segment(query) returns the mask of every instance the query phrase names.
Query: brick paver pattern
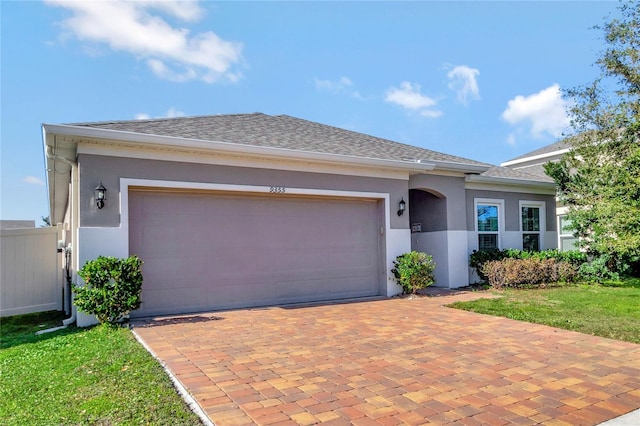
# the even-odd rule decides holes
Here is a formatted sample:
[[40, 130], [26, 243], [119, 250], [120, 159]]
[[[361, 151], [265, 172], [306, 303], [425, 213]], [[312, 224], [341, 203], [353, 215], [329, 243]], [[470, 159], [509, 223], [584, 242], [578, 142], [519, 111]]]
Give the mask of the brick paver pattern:
[[248, 309], [142, 320], [134, 323], [134, 330], [189, 391], [206, 414], [217, 425], [307, 425], [320, 423], [366, 425], [431, 424], [491, 425], [522, 424], [593, 425], [640, 408], [640, 345], [591, 336], [544, 326], [446, 308], [443, 304], [462, 299], [478, 298], [478, 292], [441, 297], [403, 298], [300, 307], [278, 307]]

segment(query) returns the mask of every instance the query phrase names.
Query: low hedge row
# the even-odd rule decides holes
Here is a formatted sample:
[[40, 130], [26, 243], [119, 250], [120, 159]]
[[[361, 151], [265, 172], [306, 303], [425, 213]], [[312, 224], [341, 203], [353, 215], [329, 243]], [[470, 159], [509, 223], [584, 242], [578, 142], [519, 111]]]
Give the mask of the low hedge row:
[[483, 264], [481, 271], [487, 278], [487, 282], [494, 288], [499, 289], [506, 287], [512, 288], [531, 287], [542, 287], [552, 283], [565, 282], [573, 282], [579, 277], [579, 267], [569, 262], [558, 260], [554, 258], [547, 259], [543, 259], [535, 257], [521, 259], [510, 258], [499, 260], [495, 260], [489, 261]]
[[534, 252], [535, 251], [526, 251], [515, 249], [505, 249], [501, 250], [496, 249], [492, 250], [474, 250], [470, 256], [469, 266], [476, 269], [478, 276], [484, 281], [488, 281], [488, 276], [484, 273], [483, 268], [486, 263], [492, 261], [499, 261], [507, 259], [527, 260], [532, 259], [539, 261], [553, 259], [557, 262], [566, 262], [578, 268], [588, 260], [586, 254], [576, 250], [563, 252], [556, 249], [547, 250]]

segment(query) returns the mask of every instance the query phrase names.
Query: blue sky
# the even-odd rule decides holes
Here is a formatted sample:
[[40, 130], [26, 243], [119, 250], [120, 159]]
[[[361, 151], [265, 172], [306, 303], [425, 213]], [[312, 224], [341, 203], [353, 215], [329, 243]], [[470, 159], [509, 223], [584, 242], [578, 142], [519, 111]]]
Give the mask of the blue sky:
[[588, 83], [598, 74], [593, 64], [604, 45], [600, 31], [590, 28], [617, 14], [617, 2], [188, 2], [160, 1], [66, 2], [57, 1], [37, 2], [1, 1], [1, 219], [36, 219], [48, 214], [41, 131], [41, 123], [65, 123], [191, 115], [246, 113], [285, 114], [495, 164], [554, 142], [566, 131], [568, 122], [561, 90]]

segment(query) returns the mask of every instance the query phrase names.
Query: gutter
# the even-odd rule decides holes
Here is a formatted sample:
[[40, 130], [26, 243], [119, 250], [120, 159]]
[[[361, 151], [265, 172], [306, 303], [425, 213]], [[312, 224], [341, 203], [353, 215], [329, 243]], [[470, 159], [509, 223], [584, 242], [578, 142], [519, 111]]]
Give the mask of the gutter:
[[551, 189], [555, 190], [556, 186], [554, 182], [534, 181], [521, 179], [509, 178], [474, 175], [467, 175], [464, 181], [471, 182], [494, 184], [501, 184], [523, 186], [535, 187], [542, 188]]
[[[48, 193], [50, 198], [49, 202], [50, 206], [50, 218], [53, 222], [54, 216], [54, 209], [56, 185], [55, 186], [56, 168], [56, 162], [59, 161], [70, 167], [72, 176], [77, 169], [77, 162], [71, 160], [63, 156], [60, 156], [54, 153], [54, 149], [58, 146], [55, 134], [53, 135], [54, 141], [54, 146], [48, 145], [46, 130], [43, 124], [43, 139], [46, 159], [53, 162], [51, 169], [54, 182], [52, 184], [49, 178], [47, 178]], [[45, 330], [35, 334], [46, 333], [63, 329], [76, 322], [76, 310], [71, 300], [71, 316], [63, 321], [63, 326]], [[69, 295], [71, 293], [71, 280], [70, 271], [71, 265], [70, 261], [65, 261], [65, 267], [67, 278], [66, 288]], [[71, 250], [71, 244], [65, 250], [65, 256], [67, 256], [66, 250]], [[49, 176], [49, 168], [47, 163], [47, 173]], [[68, 207], [73, 210], [73, 206]], [[74, 240], [72, 235], [72, 241]]]
[[522, 163], [525, 163], [537, 160], [546, 159], [544, 158], [554, 157], [565, 154], [570, 151], [569, 147], [564, 149], [558, 150], [542, 154], [511, 160], [501, 163], [499, 166], [506, 167]]
[[53, 134], [63, 134], [83, 138], [108, 140], [116, 142], [130, 142], [136, 144], [154, 145], [162, 148], [170, 147], [188, 150], [216, 151], [225, 153], [244, 154], [256, 156], [284, 159], [303, 160], [331, 163], [353, 164], [365, 166], [382, 167], [419, 173], [436, 169], [443, 170], [450, 170], [473, 173], [480, 173], [485, 171], [491, 166], [449, 162], [434, 160], [418, 160], [406, 161], [352, 156], [340, 154], [336, 154], [249, 145], [219, 141], [206, 141], [199, 139], [195, 139], [156, 135], [126, 131], [98, 129], [81, 126], [42, 124], [45, 130]]

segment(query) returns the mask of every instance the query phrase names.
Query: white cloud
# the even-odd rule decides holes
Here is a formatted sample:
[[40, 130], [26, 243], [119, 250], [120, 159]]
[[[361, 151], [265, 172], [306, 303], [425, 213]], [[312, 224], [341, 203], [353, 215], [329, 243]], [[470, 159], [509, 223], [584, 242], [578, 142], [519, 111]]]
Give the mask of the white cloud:
[[335, 94], [345, 94], [353, 98], [362, 100], [366, 100], [367, 98], [361, 95], [358, 91], [353, 88], [354, 84], [350, 78], [343, 76], [336, 80], [323, 80], [316, 78], [315, 81], [315, 86], [317, 90], [322, 91], [326, 91]]
[[[169, 118], [182, 117], [186, 115], [184, 112], [178, 110], [173, 107], [170, 107], [164, 115], [160, 116], [156, 116], [155, 118]], [[152, 118], [149, 114], [145, 113], [139, 113], [135, 115], [135, 119], [138, 120], [147, 120]]]
[[169, 118], [181, 117], [185, 116], [185, 113], [181, 111], [174, 109], [176, 108], [171, 107], [167, 112], [165, 116]]
[[478, 69], [472, 68], [465, 65], [461, 65], [455, 67], [448, 72], [447, 76], [450, 80], [449, 87], [457, 93], [457, 97], [460, 102], [467, 106], [470, 100], [480, 100], [479, 88], [476, 79], [480, 72]]
[[69, 9], [74, 15], [61, 22], [62, 27], [80, 41], [107, 44], [112, 50], [128, 52], [140, 59], [145, 59], [148, 66], [158, 77], [174, 81], [185, 81], [199, 79], [209, 83], [224, 79], [235, 82], [242, 76], [231, 68], [242, 61], [242, 44], [223, 40], [211, 31], [191, 35], [189, 29], [173, 27], [158, 14], [159, 13], [188, 22], [195, 22], [205, 13], [197, 1], [150, 0], [136, 1], [121, 0], [103, 1], [79, 1], [45, 0], [50, 5]]
[[420, 110], [420, 115], [429, 118], [437, 118], [443, 115], [442, 111], [436, 110], [422, 110], [421, 112]]
[[516, 134], [510, 133], [507, 138], [506, 143], [513, 146], [516, 144], [516, 140], [515, 135]]
[[37, 177], [33, 176], [27, 176], [22, 180], [26, 183], [42, 186], [46, 185], [45, 184], [43, 180]]
[[508, 102], [508, 106], [502, 114], [502, 118], [510, 124], [514, 126], [527, 126], [531, 135], [535, 137], [540, 137], [545, 133], [554, 137], [559, 137], [569, 126], [570, 120], [566, 109], [570, 106], [569, 102], [562, 98], [561, 91], [558, 84], [553, 85], [529, 96], [523, 96], [519, 95]]
[[405, 81], [401, 83], [399, 88], [393, 87], [386, 92], [385, 101], [387, 102], [396, 104], [406, 109], [418, 112], [421, 115], [426, 117], [435, 118], [442, 115], [441, 111], [430, 109], [437, 104], [436, 100], [422, 94], [420, 85]]
[[334, 93], [339, 93], [344, 91], [354, 85], [353, 84], [350, 78], [343, 76], [336, 80], [337, 81], [315, 79], [315, 83], [316, 89], [321, 90], [325, 90]]

